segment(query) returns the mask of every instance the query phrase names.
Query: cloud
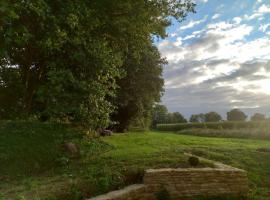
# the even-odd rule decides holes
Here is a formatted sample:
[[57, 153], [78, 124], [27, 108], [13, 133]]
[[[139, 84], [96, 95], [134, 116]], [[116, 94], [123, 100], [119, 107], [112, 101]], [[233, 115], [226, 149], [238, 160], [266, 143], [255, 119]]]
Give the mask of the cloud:
[[[244, 109], [247, 113], [258, 112], [262, 110], [270, 114], [270, 108], [269, 104], [270, 100], [270, 41], [268, 36], [247, 40], [247, 36], [251, 34], [254, 29], [251, 25], [245, 24], [241, 24], [241, 18], [235, 18], [231, 22], [225, 21], [209, 24], [202, 30], [198, 30], [176, 41], [163, 40], [158, 46], [163, 56], [166, 56], [169, 62], [168, 66], [164, 70], [165, 86], [166, 92], [163, 101], [171, 111], [180, 111], [187, 116], [192, 113], [206, 112], [214, 110], [224, 114], [231, 108], [238, 107]], [[267, 28], [261, 27], [265, 32]]]
[[245, 17], [247, 20], [251, 20], [257, 18], [262, 18], [264, 14], [269, 13], [270, 13], [270, 5], [269, 5], [264, 4], [260, 6], [251, 16], [245, 15]]
[[207, 0], [197, 0], [198, 2], [207, 3], [209, 1]]
[[212, 19], [216, 19], [220, 17], [220, 14], [216, 14], [212, 16]]
[[242, 20], [242, 18], [238, 17], [234, 17], [233, 20], [236, 24], [240, 24]]
[[261, 24], [259, 28], [260, 31], [265, 32], [268, 28], [269, 26], [270, 28], [270, 23], [266, 24]]
[[200, 24], [206, 21], [208, 16], [206, 16], [201, 20], [193, 21], [192, 19], [188, 24], [180, 27], [179, 30], [184, 30], [192, 28], [195, 26]]

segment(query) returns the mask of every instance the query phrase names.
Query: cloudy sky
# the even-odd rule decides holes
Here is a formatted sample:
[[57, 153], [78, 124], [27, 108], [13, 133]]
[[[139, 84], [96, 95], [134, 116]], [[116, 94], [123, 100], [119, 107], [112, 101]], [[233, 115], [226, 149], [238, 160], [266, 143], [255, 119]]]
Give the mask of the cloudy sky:
[[158, 42], [158, 47], [164, 57], [166, 57], [169, 63], [164, 69], [165, 87], [165, 93], [162, 99], [162, 103], [166, 105], [170, 111], [178, 111], [188, 117], [192, 114], [211, 111], [216, 111], [225, 117], [227, 111], [233, 108], [240, 108], [249, 115], [256, 112], [262, 112], [270, 117], [270, 0], [197, 0], [196, 14], [190, 14], [184, 22], [180, 23], [175, 22], [168, 30], [169, 37]]

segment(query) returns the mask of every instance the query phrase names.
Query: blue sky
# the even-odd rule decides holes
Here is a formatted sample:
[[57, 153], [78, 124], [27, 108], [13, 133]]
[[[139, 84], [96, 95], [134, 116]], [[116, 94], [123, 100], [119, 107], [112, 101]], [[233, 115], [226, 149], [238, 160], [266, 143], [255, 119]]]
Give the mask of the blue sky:
[[250, 115], [256, 112], [262, 112], [270, 117], [270, 0], [196, 0], [197, 5], [195, 14], [190, 13], [184, 22], [178, 23], [174, 21], [171, 27], [167, 29], [168, 37], [158, 42], [157, 45], [163, 56], [167, 58], [169, 64], [164, 68], [165, 92], [161, 102], [166, 105], [170, 111], [178, 111], [188, 117], [192, 114], [203, 113], [211, 111], [218, 111], [224, 118], [227, 111], [233, 108], [239, 108]]

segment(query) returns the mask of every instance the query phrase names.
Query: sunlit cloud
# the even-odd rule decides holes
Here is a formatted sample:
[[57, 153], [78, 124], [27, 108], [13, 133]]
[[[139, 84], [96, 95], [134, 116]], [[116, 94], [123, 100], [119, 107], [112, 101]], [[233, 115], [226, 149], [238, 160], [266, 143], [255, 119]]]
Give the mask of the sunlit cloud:
[[253, 19], [262, 17], [264, 14], [269, 13], [270, 13], [270, 5], [262, 4], [264, 5], [262, 5], [258, 8], [259, 9], [255, 11], [251, 16], [245, 15], [245, 18], [249, 20], [252, 20]]
[[[162, 54], [169, 61], [168, 66], [164, 69], [165, 87], [166, 91], [162, 101], [173, 111], [179, 111], [186, 115], [213, 110], [219, 111], [224, 114], [230, 109], [236, 107], [241, 108], [250, 113], [257, 111], [262, 111], [266, 114], [270, 114], [270, 37], [269, 24], [265, 21], [255, 26], [251, 19], [247, 19], [245, 15], [239, 16], [235, 16], [225, 19], [223, 15], [216, 12], [205, 19], [205, 14], [200, 21], [191, 19], [187, 21], [182, 30], [189, 30], [183, 34], [177, 31], [174, 40], [168, 39], [162, 41], [157, 45]], [[269, 12], [269, 6], [262, 3], [251, 15], [253, 19], [259, 19]], [[200, 28], [204, 21], [204, 28]]]
[[207, 17], [206, 15], [202, 20], [193, 21], [193, 20], [189, 22], [189, 23], [185, 25], [180, 27], [179, 30], [183, 30], [193, 28], [193, 27], [202, 23], [206, 21]]

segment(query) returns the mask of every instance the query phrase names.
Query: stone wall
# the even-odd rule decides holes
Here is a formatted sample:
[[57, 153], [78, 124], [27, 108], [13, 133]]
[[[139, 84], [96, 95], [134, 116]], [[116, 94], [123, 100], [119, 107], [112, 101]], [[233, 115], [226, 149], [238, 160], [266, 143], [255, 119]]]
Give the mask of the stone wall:
[[114, 191], [88, 200], [155, 200], [158, 193], [162, 190], [167, 192], [172, 200], [191, 199], [197, 196], [209, 196], [228, 195], [245, 197], [248, 192], [248, 180], [246, 171], [220, 164], [215, 164], [215, 168], [197, 168], [157, 169], [152, 169], [146, 170], [144, 177], [144, 184], [135, 185], [129, 186], [121, 190]]
[[233, 168], [203, 168], [199, 169], [195, 168], [188, 169], [163, 169], [147, 170], [144, 178], [144, 182], [150, 190], [154, 191], [158, 191], [162, 187], [166, 189], [170, 195], [172, 199], [187, 199], [188, 197], [203, 196], [233, 195], [234, 196], [246, 196], [248, 189], [248, 183], [247, 176], [245, 171]]
[[147, 190], [147, 186], [144, 184], [136, 184], [127, 187], [123, 189], [107, 193], [108, 194], [98, 196], [90, 199], [88, 200], [154, 200], [155, 198], [154, 193], [151, 191]]

